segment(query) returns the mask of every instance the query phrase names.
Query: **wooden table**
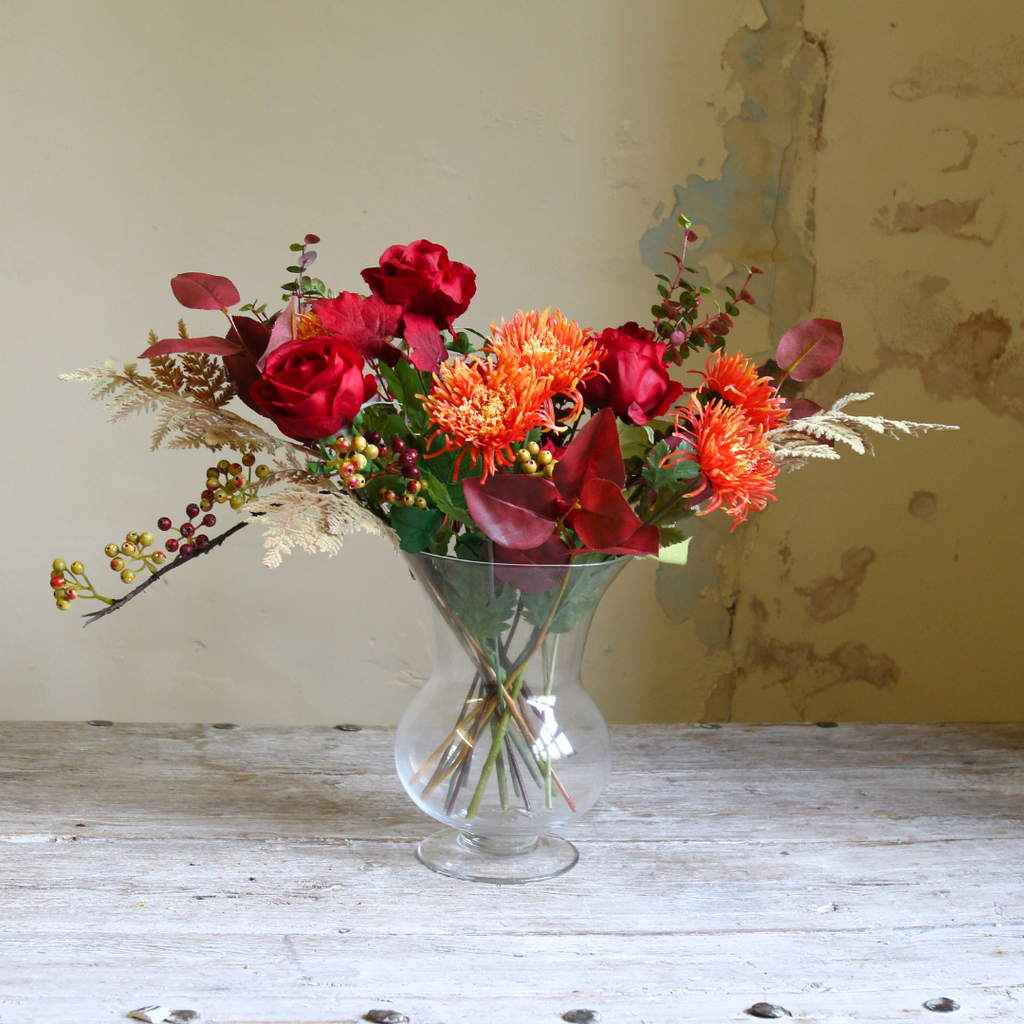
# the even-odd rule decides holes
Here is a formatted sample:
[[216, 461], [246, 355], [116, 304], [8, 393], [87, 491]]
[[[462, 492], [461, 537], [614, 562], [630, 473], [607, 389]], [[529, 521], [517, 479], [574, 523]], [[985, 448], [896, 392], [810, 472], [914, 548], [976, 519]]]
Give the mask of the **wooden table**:
[[[371, 1007], [399, 1009], [415, 1024], [555, 1024], [573, 1008], [599, 1010], [603, 1024], [752, 1021], [743, 1011], [759, 1000], [781, 1005], [802, 1021], [1022, 1021], [1024, 1013], [1024, 725], [654, 726], [615, 728], [615, 772], [601, 802], [565, 833], [582, 851], [578, 868], [551, 882], [504, 888], [461, 882], [432, 873], [415, 860], [415, 842], [436, 826], [407, 800], [393, 772], [390, 730], [362, 729], [0, 723], [0, 1023], [110, 1022], [147, 1003], [197, 1010], [207, 1022], [357, 1022]], [[946, 995], [962, 1005], [956, 1014], [933, 1015], [922, 1002]]]

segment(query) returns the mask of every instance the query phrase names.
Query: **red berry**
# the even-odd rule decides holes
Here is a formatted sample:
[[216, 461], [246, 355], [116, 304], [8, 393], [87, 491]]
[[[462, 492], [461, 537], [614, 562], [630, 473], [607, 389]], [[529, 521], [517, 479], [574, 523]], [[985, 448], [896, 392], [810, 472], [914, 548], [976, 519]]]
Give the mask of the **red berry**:
[[194, 526], [190, 523], [184, 523], [179, 529], [180, 535], [185, 538], [192, 537], [195, 531]]
[[256, 460], [254, 453], [248, 453], [242, 457], [242, 464], [247, 467], [250, 467], [254, 465]]
[[206, 488], [201, 494], [201, 499], [206, 500], [213, 500], [215, 493], [212, 489]]
[[207, 514], [202, 518], [202, 523], [205, 527], [210, 528], [214, 527], [216, 524], [216, 516], [212, 514]]
[[198, 505], [193, 502], [186, 507], [186, 515], [191, 519], [192, 519], [199, 515], [200, 509]]
[[420, 471], [417, 466], [409, 465], [407, 466], [403, 466], [401, 470], [402, 474], [406, 479], [413, 480], [419, 479]]
[[365, 433], [364, 437], [368, 443], [379, 446], [382, 440], [382, 437], [379, 431], [372, 430]]
[[172, 520], [167, 517], [161, 517], [157, 522], [158, 529], [162, 531], [169, 531], [172, 527]]
[[165, 549], [169, 552], [173, 553], [177, 551], [179, 546], [179, 541], [174, 538], [170, 538], [165, 543]]
[[194, 537], [195, 546], [199, 549], [204, 549], [208, 547], [210, 543], [209, 537], [205, 534], [199, 534]]
[[398, 458], [398, 462], [401, 467], [413, 465], [417, 461], [415, 450], [403, 451]]
[[389, 453], [389, 448], [385, 443], [381, 442], [378, 446], [378, 457], [386, 457]]
[[405, 450], [407, 446], [405, 440], [400, 437], [394, 437], [391, 446], [394, 451], [401, 452]]
[[77, 598], [77, 591], [73, 588], [67, 588], [65, 591], [65, 598], [69, 600], [73, 600]]
[[189, 557], [195, 553], [195, 545], [191, 543], [187, 543], [182, 545], [179, 553], [180, 557]]
[[50, 586], [56, 589], [65, 585], [65, 578], [61, 575], [57, 574], [50, 578]]

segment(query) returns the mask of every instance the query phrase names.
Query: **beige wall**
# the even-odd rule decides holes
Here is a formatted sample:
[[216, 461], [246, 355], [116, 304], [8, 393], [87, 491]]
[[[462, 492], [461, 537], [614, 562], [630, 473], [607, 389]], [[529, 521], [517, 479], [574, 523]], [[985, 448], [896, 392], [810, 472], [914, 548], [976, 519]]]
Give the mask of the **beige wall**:
[[764, 352], [791, 320], [810, 314], [843, 319], [849, 341], [843, 370], [810, 392], [823, 401], [852, 388], [879, 392], [870, 410], [962, 424], [961, 433], [881, 444], [878, 457], [809, 468], [780, 482], [778, 505], [730, 537], [724, 524], [704, 519], [685, 570], [634, 564], [600, 609], [584, 672], [610, 719], [1020, 719], [1020, 547], [1016, 535], [1022, 429], [1020, 253], [1024, 9], [1016, 2], [853, 4], [812, 0], [512, 2], [132, 2], [0, 2], [0, 213], [5, 465], [0, 717], [392, 723], [429, 670], [424, 621], [414, 585], [387, 543], [354, 537], [336, 560], [297, 554], [272, 573], [260, 565], [260, 538], [251, 530], [87, 631], [53, 609], [44, 574], [55, 555], [102, 567], [104, 543], [180, 510], [201, 485], [205, 456], [148, 451], [149, 422], [106, 425], [101, 408], [55, 375], [93, 361], [135, 356], [151, 327], [165, 335], [180, 315], [166, 282], [184, 269], [227, 274], [249, 295], [274, 299], [290, 241], [309, 230], [322, 235], [320, 273], [347, 288], [387, 245], [427, 236], [476, 269], [481, 288], [464, 322], [481, 327], [518, 309], [554, 305], [595, 328], [643, 317], [651, 302], [651, 269], [670, 235], [674, 203], [703, 225], [699, 259], [715, 281], [749, 258], [771, 270], [737, 337], [749, 352]]

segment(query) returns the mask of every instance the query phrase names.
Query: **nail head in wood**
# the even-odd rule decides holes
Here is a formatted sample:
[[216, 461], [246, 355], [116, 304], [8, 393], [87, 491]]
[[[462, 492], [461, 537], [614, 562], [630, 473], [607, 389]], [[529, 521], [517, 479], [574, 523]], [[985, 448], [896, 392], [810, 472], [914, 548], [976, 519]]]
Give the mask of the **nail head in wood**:
[[239, 728], [237, 724], [231, 723], [213, 723], [212, 728], [220, 730], [233, 730]]
[[364, 1019], [378, 1024], [407, 1024], [409, 1017], [395, 1010], [383, 1009], [372, 1009], [365, 1014]]
[[108, 720], [89, 720], [87, 723], [88, 725], [96, 727], [111, 727], [113, 724], [113, 722]]
[[758, 1002], [747, 1008], [744, 1012], [751, 1016], [767, 1019], [774, 1019], [792, 1015], [788, 1010], [781, 1006], [764, 1002]]
[[170, 1015], [166, 1018], [166, 1024], [188, 1024], [199, 1019], [200, 1015], [197, 1011], [189, 1009], [177, 1009], [171, 1011]]
[[347, 732], [357, 732], [362, 730], [361, 726], [353, 724], [340, 724], [333, 727], [335, 730]]
[[588, 1009], [574, 1009], [563, 1014], [562, 1019], [570, 1024], [595, 1024], [601, 1019], [601, 1015], [596, 1011]]
[[815, 725], [820, 728], [838, 728], [838, 723], [831, 721], [822, 721], [820, 722], [816, 722]]
[[924, 1008], [930, 1011], [943, 1013], [954, 1012], [960, 1010], [960, 1004], [954, 1000], [948, 997], [942, 997], [928, 1000], [923, 1003]]

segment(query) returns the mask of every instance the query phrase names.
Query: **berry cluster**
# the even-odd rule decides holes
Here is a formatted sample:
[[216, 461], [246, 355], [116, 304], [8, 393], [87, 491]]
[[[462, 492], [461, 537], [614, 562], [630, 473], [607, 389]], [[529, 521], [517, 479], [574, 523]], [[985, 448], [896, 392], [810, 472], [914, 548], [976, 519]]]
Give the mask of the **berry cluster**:
[[419, 452], [400, 437], [393, 437], [390, 446], [386, 444], [378, 431], [370, 430], [364, 435], [357, 435], [350, 440], [343, 436], [337, 437], [325, 452], [328, 456], [325, 464], [327, 469], [337, 472], [348, 489], [354, 491], [363, 490], [370, 481], [383, 477], [402, 477], [405, 482], [402, 495], [391, 487], [378, 491], [379, 501], [390, 504], [399, 503], [408, 506], [427, 508], [426, 494], [427, 482], [422, 479], [418, 464]]
[[517, 465], [521, 472], [531, 475], [537, 475], [550, 479], [557, 461], [550, 450], [542, 449], [537, 442], [531, 441], [516, 452]]
[[223, 458], [216, 466], [209, 467], [206, 472], [206, 488], [200, 496], [199, 510], [207, 512], [212, 508], [214, 503], [221, 504], [227, 502], [233, 510], [237, 510], [255, 497], [257, 485], [253, 478], [259, 481], [269, 475], [270, 469], [265, 465], [254, 466], [256, 458], [251, 452], [242, 457], [241, 462], [232, 463]]
[[[190, 557], [197, 550], [205, 549], [210, 543], [210, 538], [204, 533], [196, 533], [196, 528], [192, 521], [198, 517], [203, 510], [199, 504], [191, 503], [186, 508], [187, 521], [174, 528], [171, 518], [165, 516], [157, 520], [157, 528], [163, 532], [177, 531], [179, 538], [170, 537], [164, 544], [165, 550], [182, 558]], [[216, 518], [212, 513], [206, 512], [201, 521], [202, 526], [212, 529], [216, 524]]]

